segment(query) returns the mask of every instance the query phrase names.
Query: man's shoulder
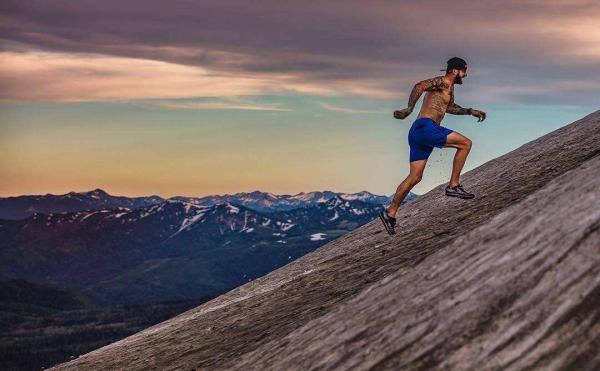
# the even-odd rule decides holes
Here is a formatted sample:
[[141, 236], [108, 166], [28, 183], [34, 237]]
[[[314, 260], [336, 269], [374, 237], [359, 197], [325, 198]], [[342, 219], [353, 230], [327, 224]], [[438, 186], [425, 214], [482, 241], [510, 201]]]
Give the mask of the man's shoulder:
[[437, 76], [434, 78], [439, 80], [440, 87], [441, 86], [443, 86], [445, 88], [450, 88], [451, 86], [451, 81], [444, 75], [440, 76]]
[[439, 76], [436, 76], [429, 79], [423, 81], [431, 88], [428, 90], [438, 90], [449, 89], [451, 86], [451, 82], [443, 75]]

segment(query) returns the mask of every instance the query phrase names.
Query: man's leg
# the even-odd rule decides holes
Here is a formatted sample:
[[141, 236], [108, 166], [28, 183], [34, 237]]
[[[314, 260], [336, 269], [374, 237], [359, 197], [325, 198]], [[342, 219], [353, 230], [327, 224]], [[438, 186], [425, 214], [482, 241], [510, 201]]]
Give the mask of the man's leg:
[[410, 162], [410, 173], [405, 179], [397, 188], [396, 192], [387, 212], [390, 217], [395, 217], [398, 209], [401, 203], [415, 185], [419, 183], [422, 178], [427, 159], [423, 160], [419, 160]]
[[450, 187], [454, 187], [458, 185], [459, 181], [460, 174], [465, 163], [467, 157], [471, 149], [472, 145], [472, 141], [463, 135], [455, 131], [448, 135], [444, 147], [452, 147], [457, 149], [454, 157], [451, 178], [449, 183]]

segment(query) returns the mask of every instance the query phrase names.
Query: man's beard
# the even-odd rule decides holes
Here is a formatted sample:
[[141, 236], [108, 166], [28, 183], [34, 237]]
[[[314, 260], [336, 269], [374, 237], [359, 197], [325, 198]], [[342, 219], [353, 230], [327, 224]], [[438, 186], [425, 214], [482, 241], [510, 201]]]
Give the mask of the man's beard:
[[458, 75], [457, 74], [455, 81], [456, 84], [462, 84], [463, 82], [462, 77], [461, 77]]

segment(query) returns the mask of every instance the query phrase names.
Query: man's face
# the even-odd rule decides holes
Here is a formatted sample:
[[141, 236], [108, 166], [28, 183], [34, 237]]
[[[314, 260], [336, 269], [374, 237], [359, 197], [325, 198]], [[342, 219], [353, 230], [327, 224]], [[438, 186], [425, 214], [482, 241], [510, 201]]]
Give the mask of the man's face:
[[458, 72], [455, 81], [456, 84], [461, 84], [463, 83], [462, 78], [467, 76], [467, 66], [465, 66], [465, 68], [461, 70], [457, 70]]

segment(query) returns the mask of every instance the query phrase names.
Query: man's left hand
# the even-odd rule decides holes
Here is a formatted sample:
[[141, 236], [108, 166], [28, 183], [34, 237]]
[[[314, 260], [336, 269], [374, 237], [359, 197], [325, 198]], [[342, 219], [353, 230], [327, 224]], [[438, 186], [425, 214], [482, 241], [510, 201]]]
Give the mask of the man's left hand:
[[476, 117], [478, 118], [477, 122], [481, 122], [485, 120], [486, 118], [486, 113], [483, 111], [472, 109], [471, 114], [471, 115]]

